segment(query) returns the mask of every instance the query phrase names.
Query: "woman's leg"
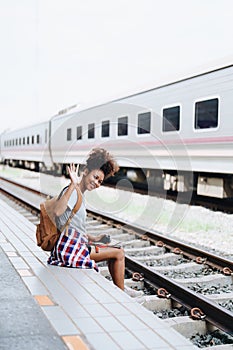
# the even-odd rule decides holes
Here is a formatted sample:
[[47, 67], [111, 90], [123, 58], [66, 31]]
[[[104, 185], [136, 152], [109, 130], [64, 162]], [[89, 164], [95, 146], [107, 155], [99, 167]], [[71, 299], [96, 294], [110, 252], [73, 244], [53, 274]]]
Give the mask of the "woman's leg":
[[95, 249], [92, 249], [89, 257], [97, 262], [104, 261], [108, 261], [109, 271], [112, 277], [113, 281], [117, 286], [123, 290], [124, 290], [124, 281], [125, 267], [125, 263], [124, 250], [121, 248], [99, 248], [99, 253], [95, 252]]
[[111, 276], [114, 274], [113, 271], [114, 260], [113, 259], [109, 259], [108, 262], [108, 268]]

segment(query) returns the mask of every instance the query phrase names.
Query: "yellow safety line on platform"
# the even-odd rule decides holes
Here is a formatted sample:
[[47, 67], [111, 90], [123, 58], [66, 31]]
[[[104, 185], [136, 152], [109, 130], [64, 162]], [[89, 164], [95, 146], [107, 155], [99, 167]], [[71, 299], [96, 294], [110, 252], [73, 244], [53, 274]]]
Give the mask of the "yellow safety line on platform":
[[25, 277], [32, 276], [33, 275], [31, 271], [27, 269], [19, 269], [17, 270], [21, 277]]
[[63, 340], [66, 344], [70, 350], [89, 350], [89, 348], [87, 346], [79, 336], [63, 336], [62, 338]]
[[46, 295], [35, 295], [34, 297], [40, 306], [45, 306], [54, 305], [54, 302]]

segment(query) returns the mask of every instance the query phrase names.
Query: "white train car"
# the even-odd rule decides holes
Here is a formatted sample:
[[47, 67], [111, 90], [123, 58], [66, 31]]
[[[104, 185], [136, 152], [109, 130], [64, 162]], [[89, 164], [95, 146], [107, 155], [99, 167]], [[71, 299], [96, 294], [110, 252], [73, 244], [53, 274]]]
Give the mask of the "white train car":
[[27, 169], [39, 171], [45, 169], [44, 161], [46, 163], [48, 168], [53, 166], [49, 150], [49, 122], [45, 122], [27, 127], [20, 129], [6, 132], [1, 135], [1, 156], [2, 162], [11, 166], [19, 167]]
[[66, 110], [50, 119], [48, 123], [40, 124], [24, 129], [1, 135], [1, 151], [4, 162], [13, 165], [28, 164], [38, 170], [52, 170], [59, 173], [65, 173], [66, 164], [73, 163], [83, 163], [89, 151], [94, 147], [104, 147], [114, 154], [123, 172], [132, 179], [149, 185], [179, 192], [194, 191], [202, 195], [221, 198], [233, 196], [233, 92], [233, 65], [231, 65], [185, 79], [100, 105], [87, 108]]
[[[232, 196], [233, 182], [233, 123], [232, 119], [233, 109], [233, 66], [223, 67], [223, 68], [160, 87], [101, 105], [73, 112], [67, 115], [59, 115], [53, 118], [52, 123], [53, 136], [51, 140], [52, 160], [60, 166], [72, 162], [82, 162], [89, 150], [94, 147], [99, 146], [107, 147], [117, 158], [120, 166], [132, 174], [130, 170], [143, 169], [146, 180], [149, 184], [158, 184], [162, 182], [165, 189], [180, 191], [188, 191], [195, 188], [199, 194], [222, 198]], [[137, 170], [135, 176], [143, 177]]]

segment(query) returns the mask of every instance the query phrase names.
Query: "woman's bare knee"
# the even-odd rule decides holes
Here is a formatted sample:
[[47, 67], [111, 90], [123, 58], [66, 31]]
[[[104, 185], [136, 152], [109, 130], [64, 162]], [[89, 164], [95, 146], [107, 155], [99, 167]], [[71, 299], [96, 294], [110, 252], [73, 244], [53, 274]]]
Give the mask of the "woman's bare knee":
[[124, 249], [123, 248], [119, 248], [117, 252], [117, 258], [120, 260], [124, 259], [125, 257]]
[[124, 259], [125, 257], [124, 251], [123, 248], [116, 248], [108, 247], [110, 248], [105, 249], [107, 248], [100, 249], [98, 253], [96, 253], [94, 249], [91, 251], [90, 258], [96, 261], [97, 262], [112, 259], [119, 260], [119, 261]]

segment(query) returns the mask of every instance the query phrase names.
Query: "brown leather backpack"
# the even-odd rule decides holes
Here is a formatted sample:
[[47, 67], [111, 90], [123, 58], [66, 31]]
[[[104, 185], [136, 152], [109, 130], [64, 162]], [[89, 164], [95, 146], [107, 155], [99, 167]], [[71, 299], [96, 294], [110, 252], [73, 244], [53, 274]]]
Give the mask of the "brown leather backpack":
[[41, 247], [44, 251], [51, 251], [54, 247], [61, 234], [65, 228], [68, 230], [68, 227], [72, 219], [75, 214], [79, 209], [82, 203], [82, 195], [80, 190], [78, 186], [76, 188], [78, 197], [77, 201], [67, 221], [60, 231], [56, 228], [55, 217], [54, 211], [55, 203], [61, 195], [48, 199], [44, 202], [40, 204], [40, 223], [37, 225], [36, 234], [37, 245]]

